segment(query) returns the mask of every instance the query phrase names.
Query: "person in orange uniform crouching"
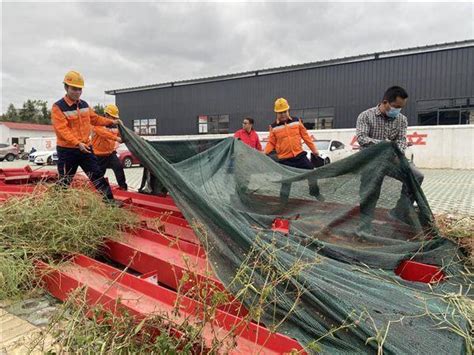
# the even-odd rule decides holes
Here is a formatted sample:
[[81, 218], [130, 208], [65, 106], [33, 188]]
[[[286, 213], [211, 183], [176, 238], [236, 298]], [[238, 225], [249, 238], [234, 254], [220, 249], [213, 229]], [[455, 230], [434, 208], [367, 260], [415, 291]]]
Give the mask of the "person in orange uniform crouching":
[[[117, 125], [107, 127], [99, 126], [94, 127], [93, 131], [92, 142], [93, 151], [96, 156], [103, 175], [105, 174], [107, 168], [111, 168], [113, 171], [120, 189], [127, 190], [126, 178], [125, 176], [123, 167], [116, 154], [116, 145], [122, 142]], [[119, 110], [117, 106], [113, 104], [108, 104], [105, 109], [105, 117], [112, 119], [119, 119]]]
[[[270, 127], [269, 138], [264, 152], [268, 155], [275, 149], [277, 157], [280, 164], [296, 168], [311, 170], [314, 168], [310, 160], [308, 159], [307, 154], [302, 145], [302, 140], [308, 147], [314, 156], [319, 156], [319, 153], [314, 143], [303, 124], [300, 120], [293, 119], [289, 113], [290, 107], [287, 100], [283, 98], [279, 98], [275, 101], [274, 110], [276, 114], [276, 121]], [[310, 189], [310, 194], [323, 201], [323, 198], [319, 192], [319, 188], [316, 181], [309, 181]], [[283, 184], [280, 196], [285, 199], [288, 198], [290, 186]]]
[[84, 101], [80, 99], [84, 85], [84, 80], [81, 74], [75, 71], [71, 71], [66, 74], [63, 82], [66, 93], [64, 97], [53, 104], [51, 115], [53, 125], [57, 138], [58, 169], [61, 186], [69, 186], [79, 166], [86, 173], [98, 191], [102, 193], [106, 202], [115, 203], [110, 186], [103, 176], [95, 156], [92, 151], [90, 137], [93, 126], [100, 126], [117, 125], [121, 120], [107, 118], [97, 115], [91, 107]]

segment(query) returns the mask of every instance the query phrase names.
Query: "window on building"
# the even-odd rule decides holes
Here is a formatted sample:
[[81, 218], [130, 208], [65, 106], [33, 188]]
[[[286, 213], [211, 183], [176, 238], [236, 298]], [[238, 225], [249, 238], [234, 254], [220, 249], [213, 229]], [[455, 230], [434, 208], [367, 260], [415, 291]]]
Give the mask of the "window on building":
[[148, 134], [151, 135], [156, 135], [157, 133], [157, 120], [155, 119], [149, 119], [148, 122]]
[[292, 110], [291, 113], [292, 117], [299, 118], [303, 119], [304, 126], [308, 129], [328, 129], [333, 128], [334, 119], [335, 115], [335, 111], [334, 107], [323, 107], [321, 108], [309, 108]]
[[198, 133], [200, 134], [204, 134], [208, 133], [208, 116], [202, 115], [200, 116], [198, 116]]
[[140, 120], [133, 120], [133, 129], [135, 133], [139, 134], [140, 132]]
[[437, 112], [433, 111], [428, 112], [418, 113], [418, 124], [421, 125], [437, 125]]
[[156, 135], [157, 133], [157, 119], [136, 119], [138, 120], [133, 120], [133, 128], [134, 132], [140, 135]]
[[474, 124], [474, 109], [467, 111], [461, 111], [461, 124]]
[[225, 114], [221, 115], [198, 115], [198, 134], [222, 134], [229, 133], [229, 115]]
[[474, 97], [469, 98], [465, 97], [463, 98], [440, 99], [436, 100], [421, 100], [417, 101], [417, 116], [419, 125], [445, 125], [468, 124], [474, 124]]
[[438, 124], [441, 125], [451, 125], [460, 124], [460, 111], [458, 110], [440, 110], [438, 113]]

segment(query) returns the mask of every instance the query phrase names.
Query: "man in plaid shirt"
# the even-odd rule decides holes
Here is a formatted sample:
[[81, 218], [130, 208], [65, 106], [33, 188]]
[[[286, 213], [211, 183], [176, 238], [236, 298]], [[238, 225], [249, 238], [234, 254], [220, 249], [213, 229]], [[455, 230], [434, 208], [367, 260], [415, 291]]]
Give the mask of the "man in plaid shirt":
[[[387, 89], [380, 104], [361, 113], [357, 119], [356, 130], [356, 134], [359, 145], [363, 149], [380, 142], [389, 141], [396, 143], [401, 152], [404, 153], [407, 147], [407, 142], [406, 138], [407, 130], [407, 117], [400, 113], [401, 109], [405, 107], [408, 99], [408, 94], [402, 87], [394, 86]], [[361, 214], [364, 227], [370, 225], [373, 218], [375, 207], [380, 194], [380, 191], [383, 180], [383, 175], [379, 181], [375, 182], [377, 186], [375, 190], [369, 191], [368, 196], [362, 195], [362, 187], [366, 187], [369, 183], [374, 183], [374, 179], [380, 178], [371, 171], [362, 171], [361, 176]], [[405, 184], [403, 184], [400, 197], [394, 209], [389, 212], [390, 217], [409, 223], [408, 213], [407, 209], [411, 208], [415, 199]], [[410, 168], [415, 178], [421, 186], [424, 177], [411, 161], [410, 161]]]

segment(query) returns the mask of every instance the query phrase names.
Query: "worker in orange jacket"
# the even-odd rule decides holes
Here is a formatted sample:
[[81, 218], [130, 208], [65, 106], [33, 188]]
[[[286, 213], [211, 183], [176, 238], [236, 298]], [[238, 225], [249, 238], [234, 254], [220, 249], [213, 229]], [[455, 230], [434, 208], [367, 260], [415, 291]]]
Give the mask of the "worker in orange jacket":
[[53, 125], [57, 138], [58, 170], [60, 179], [60, 183], [64, 186], [69, 186], [79, 166], [88, 176], [93, 183], [97, 190], [101, 192], [104, 196], [105, 201], [114, 203], [113, 195], [109, 184], [104, 178], [95, 156], [92, 151], [90, 136], [92, 130], [92, 126], [100, 126], [117, 125], [121, 120], [107, 118], [97, 115], [91, 107], [84, 101], [80, 99], [84, 85], [84, 80], [81, 74], [75, 71], [70, 71], [65, 76], [63, 81], [66, 94], [63, 98], [54, 103], [51, 112], [51, 117]]
[[[114, 172], [119, 187], [123, 190], [127, 190], [126, 178], [125, 176], [123, 167], [116, 154], [116, 147], [122, 142], [117, 125], [105, 127], [101, 126], [96, 126], [93, 128], [92, 143], [93, 151], [96, 156], [103, 175], [105, 174], [107, 168], [111, 168]], [[113, 104], [108, 104], [104, 110], [106, 118], [115, 119], [119, 119], [119, 110], [117, 106]]]
[[[290, 116], [289, 111], [290, 107], [288, 101], [284, 98], [279, 98], [275, 101], [274, 108], [276, 115], [276, 121], [270, 127], [268, 142], [264, 151], [268, 156], [275, 149], [279, 164], [302, 169], [311, 170], [315, 167], [308, 158], [307, 154], [302, 145], [302, 140], [308, 147], [314, 156], [320, 156], [316, 146], [308, 133], [301, 120], [294, 119]], [[319, 189], [315, 180], [309, 181], [310, 187], [310, 194], [321, 200], [323, 199], [319, 192]], [[285, 199], [288, 198], [290, 187], [288, 184], [283, 184], [280, 196]]]
[[314, 169], [308, 158], [306, 153], [303, 149], [301, 141], [302, 139], [315, 156], [319, 155], [318, 151], [302, 122], [294, 119], [289, 114], [289, 105], [287, 100], [283, 98], [279, 98], [275, 102], [274, 110], [276, 114], [276, 121], [270, 127], [269, 137], [268, 142], [265, 148], [265, 154], [269, 154], [275, 149], [279, 162], [284, 165], [305, 169]]

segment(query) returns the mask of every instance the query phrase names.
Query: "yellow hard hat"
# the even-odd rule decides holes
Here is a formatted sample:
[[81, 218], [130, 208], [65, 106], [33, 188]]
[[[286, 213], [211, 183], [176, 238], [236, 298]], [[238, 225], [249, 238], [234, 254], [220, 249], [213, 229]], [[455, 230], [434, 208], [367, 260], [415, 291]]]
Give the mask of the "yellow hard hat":
[[70, 71], [65, 75], [63, 83], [67, 84], [67, 85], [79, 88], [83, 88], [84, 86], [84, 79], [82, 75], [79, 72], [75, 71]]
[[284, 98], [278, 98], [275, 102], [274, 108], [274, 112], [278, 112], [276, 113], [288, 111], [290, 107], [287, 100]]
[[104, 112], [115, 118], [119, 119], [119, 110], [117, 106], [113, 104], [110, 104], [106, 106]]

